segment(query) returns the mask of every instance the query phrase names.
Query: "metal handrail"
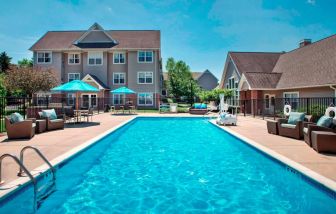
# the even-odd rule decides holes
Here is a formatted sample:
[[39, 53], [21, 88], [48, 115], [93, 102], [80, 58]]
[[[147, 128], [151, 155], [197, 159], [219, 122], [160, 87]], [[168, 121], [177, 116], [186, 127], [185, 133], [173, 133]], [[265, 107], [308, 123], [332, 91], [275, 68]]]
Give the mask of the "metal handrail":
[[37, 184], [36, 180], [33, 176], [27, 169], [19, 159], [15, 156], [11, 154], [3, 154], [0, 158], [0, 185], [4, 184], [6, 182], [3, 180], [1, 180], [2, 170], [2, 160], [7, 157], [11, 157], [20, 167], [28, 176], [33, 183], [34, 189], [34, 199], [33, 208], [35, 213], [37, 206]]
[[[41, 154], [40, 150], [34, 147], [30, 146], [25, 146], [27, 147], [23, 147], [20, 152], [20, 161], [22, 164], [23, 166], [24, 160], [24, 151], [28, 150], [26, 149], [31, 149], [37, 153], [40, 157], [49, 167], [53, 175], [53, 181], [55, 185], [56, 177], [56, 171], [55, 169], [42, 153]], [[18, 176], [23, 176], [23, 169], [20, 164], [20, 170], [19, 168]]]

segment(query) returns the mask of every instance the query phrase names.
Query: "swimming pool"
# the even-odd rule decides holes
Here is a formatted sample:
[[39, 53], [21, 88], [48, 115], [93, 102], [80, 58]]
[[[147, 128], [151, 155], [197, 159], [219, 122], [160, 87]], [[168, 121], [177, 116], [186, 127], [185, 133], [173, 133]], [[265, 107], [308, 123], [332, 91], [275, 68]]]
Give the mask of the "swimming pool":
[[[246, 212], [304, 213], [333, 213], [336, 209], [336, 201], [334, 197], [302, 177], [299, 173], [294, 173], [286, 167], [226, 132], [216, 127], [203, 118], [137, 118], [104, 138], [72, 159], [60, 165], [57, 174], [57, 190], [42, 203], [37, 213], [141, 213], [145, 212], [162, 213], [203, 212], [215, 213]], [[32, 188], [28, 186], [13, 196], [0, 203], [0, 213], [26, 213], [32, 209]]]

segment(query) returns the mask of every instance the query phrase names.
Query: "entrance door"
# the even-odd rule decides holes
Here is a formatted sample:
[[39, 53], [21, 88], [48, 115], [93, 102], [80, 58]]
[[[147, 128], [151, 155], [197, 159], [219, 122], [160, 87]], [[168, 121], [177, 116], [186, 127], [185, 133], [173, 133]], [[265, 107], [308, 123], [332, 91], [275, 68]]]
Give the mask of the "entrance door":
[[89, 108], [96, 107], [97, 105], [97, 95], [95, 94], [83, 94], [82, 97], [82, 107], [85, 108]]
[[272, 114], [274, 113], [275, 101], [275, 95], [265, 94], [264, 97], [264, 104], [265, 114]]

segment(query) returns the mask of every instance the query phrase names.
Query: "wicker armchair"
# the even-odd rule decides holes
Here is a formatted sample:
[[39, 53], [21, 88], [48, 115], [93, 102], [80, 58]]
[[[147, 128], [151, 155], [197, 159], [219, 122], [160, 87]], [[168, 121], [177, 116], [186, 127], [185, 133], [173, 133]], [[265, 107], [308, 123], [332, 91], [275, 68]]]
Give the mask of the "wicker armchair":
[[[294, 138], [299, 139], [303, 138], [303, 123], [304, 121], [298, 121], [295, 125], [289, 124], [288, 123], [288, 119], [280, 118], [282, 119], [278, 119], [278, 125], [279, 135], [282, 136]], [[312, 115], [307, 115], [305, 116], [305, 120], [306, 122], [310, 122], [312, 117], [310, 116]]]
[[9, 117], [5, 117], [5, 125], [7, 133], [8, 139], [17, 139], [26, 138], [31, 139], [35, 134], [35, 125], [34, 120], [28, 119], [30, 120], [25, 120], [21, 122], [14, 123], [12, 124]]

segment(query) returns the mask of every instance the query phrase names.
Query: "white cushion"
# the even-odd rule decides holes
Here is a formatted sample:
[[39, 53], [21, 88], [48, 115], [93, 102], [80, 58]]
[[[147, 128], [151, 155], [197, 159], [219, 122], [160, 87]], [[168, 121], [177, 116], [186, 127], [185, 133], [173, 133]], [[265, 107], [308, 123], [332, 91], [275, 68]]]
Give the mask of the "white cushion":
[[308, 129], [309, 128], [305, 127], [304, 126], [303, 131], [306, 135], [308, 133]]
[[285, 128], [289, 128], [294, 129], [296, 128], [296, 125], [291, 124], [287, 124], [283, 123], [282, 122], [281, 127]]

